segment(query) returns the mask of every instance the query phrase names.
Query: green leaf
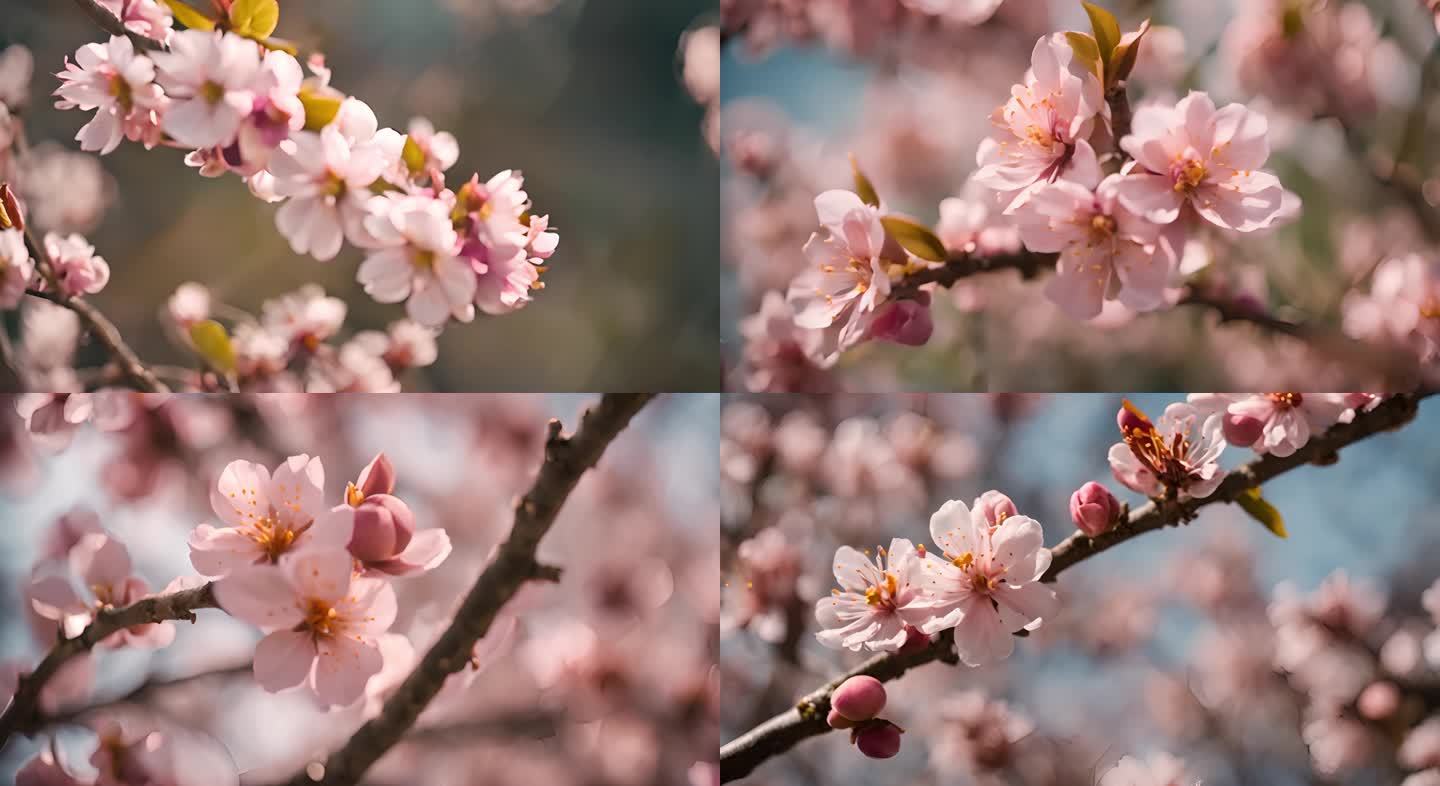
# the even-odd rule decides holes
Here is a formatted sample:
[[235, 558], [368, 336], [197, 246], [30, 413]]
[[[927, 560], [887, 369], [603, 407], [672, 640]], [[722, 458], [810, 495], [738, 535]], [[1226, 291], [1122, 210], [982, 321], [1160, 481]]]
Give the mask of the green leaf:
[[1244, 511], [1261, 524], [1269, 531], [1282, 539], [1288, 537], [1283, 518], [1279, 511], [1270, 503], [1264, 499], [1260, 488], [1256, 487], [1247, 490], [1240, 495], [1236, 501]]
[[877, 192], [872, 183], [861, 170], [853, 153], [850, 157], [856, 192], [863, 202], [874, 207], [880, 207], [880, 199]]
[[170, 10], [174, 18], [186, 28], [210, 31], [215, 29], [216, 21], [202, 12], [180, 0], [162, 0]]
[[1115, 47], [1120, 43], [1121, 34], [1118, 22], [1113, 14], [1107, 10], [1089, 2], [1082, 2], [1083, 7], [1090, 19], [1101, 62], [1108, 69]]
[[411, 137], [407, 135], [402, 150], [402, 158], [410, 172], [416, 174], [421, 173], [424, 167], [426, 157], [423, 151], [415, 141]]
[[263, 39], [269, 37], [278, 26], [279, 10], [278, 0], [236, 0], [230, 7], [229, 18], [231, 29], [238, 34], [253, 39]]
[[897, 240], [902, 247], [919, 258], [935, 262], [944, 262], [947, 258], [947, 252], [942, 242], [931, 230], [916, 222], [899, 216], [883, 216], [880, 221], [888, 233]]
[[302, 87], [298, 97], [305, 109], [305, 130], [318, 131], [331, 123], [338, 114], [343, 98], [337, 95], [323, 94]]
[[206, 320], [192, 325], [189, 332], [191, 341], [200, 357], [214, 370], [229, 374], [235, 370], [236, 358], [233, 345], [225, 328], [214, 320]]
[[1100, 57], [1098, 46], [1094, 38], [1087, 34], [1071, 31], [1066, 31], [1065, 36], [1077, 59], [1099, 78], [1104, 79], [1103, 64]]
[[1141, 41], [1150, 28], [1151, 24], [1149, 19], [1143, 21], [1138, 30], [1124, 35], [1116, 49], [1107, 74], [1108, 80], [1106, 85], [1127, 80], [1134, 68], [1140, 51]]

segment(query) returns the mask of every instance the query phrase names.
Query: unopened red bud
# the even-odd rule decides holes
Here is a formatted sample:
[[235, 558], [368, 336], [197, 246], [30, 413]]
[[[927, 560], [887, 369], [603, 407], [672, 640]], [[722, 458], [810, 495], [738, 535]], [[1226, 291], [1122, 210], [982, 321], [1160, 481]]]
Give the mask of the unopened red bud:
[[1121, 505], [1106, 487], [1096, 482], [1088, 482], [1073, 493], [1070, 499], [1069, 508], [1073, 523], [1088, 536], [1094, 537], [1110, 529], [1118, 518]]
[[887, 698], [884, 686], [877, 678], [861, 675], [846, 680], [835, 690], [831, 700], [832, 708], [850, 721], [862, 721], [871, 719], [884, 709]]
[[902, 729], [887, 720], [873, 720], [854, 729], [852, 733], [852, 743], [867, 757], [879, 759], [887, 759], [895, 756], [900, 751]]
[[1230, 444], [1241, 447], [1249, 447], [1255, 444], [1261, 437], [1263, 430], [1263, 422], [1256, 418], [1246, 415], [1238, 415], [1226, 413], [1222, 422], [1222, 430], [1226, 439]]
[[834, 729], [848, 729], [853, 727], [855, 723], [842, 715], [832, 707], [827, 716], [827, 724]]

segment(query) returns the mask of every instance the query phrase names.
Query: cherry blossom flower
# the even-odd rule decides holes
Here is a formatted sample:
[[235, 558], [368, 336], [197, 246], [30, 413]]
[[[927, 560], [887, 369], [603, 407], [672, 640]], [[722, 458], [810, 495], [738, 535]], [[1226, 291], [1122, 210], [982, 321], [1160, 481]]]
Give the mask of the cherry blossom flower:
[[939, 705], [939, 722], [930, 760], [932, 769], [938, 772], [950, 772], [956, 769], [975, 774], [1002, 771], [1013, 764], [1019, 754], [1019, 743], [1034, 732], [1034, 723], [1016, 712], [1007, 703], [991, 700], [978, 690], [970, 690], [944, 699]]
[[431, 170], [446, 171], [454, 165], [459, 157], [459, 147], [455, 137], [450, 133], [436, 130], [431, 122], [425, 118], [415, 118], [410, 121], [407, 137], [419, 151], [423, 161], [412, 171], [427, 172]]
[[1013, 633], [1022, 630], [1037, 630], [1046, 616], [1052, 616], [1059, 604], [1053, 590], [1039, 582], [1052, 560], [1051, 551], [1043, 546], [1043, 531], [1038, 521], [1022, 515], [1004, 515], [991, 524], [978, 500], [973, 510], [957, 499], [946, 502], [930, 519], [931, 536], [945, 557], [928, 560], [924, 565], [923, 587], [926, 597], [914, 604], [933, 615], [919, 628], [928, 635], [954, 627], [956, 649], [964, 663], [974, 667], [1007, 659], [1014, 649]]
[[167, 301], [166, 308], [167, 314], [177, 327], [187, 331], [192, 325], [210, 318], [212, 305], [212, 296], [208, 288], [196, 282], [185, 282], [180, 285]]
[[242, 567], [216, 584], [216, 599], [227, 612], [268, 632], [255, 649], [254, 672], [258, 683], [267, 691], [277, 692], [305, 684], [323, 706], [347, 706], [364, 697], [366, 682], [383, 668], [383, 658], [376, 639], [392, 625], [397, 611], [394, 589], [383, 580], [352, 576], [352, 557], [344, 550], [324, 550], [282, 555], [277, 564]]
[[384, 152], [379, 146], [355, 142], [344, 134], [338, 122], [327, 126], [318, 134], [304, 132], [296, 134], [276, 151], [269, 164], [269, 170], [274, 176], [274, 191], [288, 200], [276, 213], [276, 226], [297, 254], [309, 254], [321, 262], [333, 259], [339, 252], [348, 226], [361, 224], [366, 215], [365, 204], [371, 196], [369, 189], [388, 165]]
[[822, 645], [835, 649], [893, 651], [901, 649], [910, 634], [909, 627], [917, 627], [930, 618], [929, 612], [916, 609], [916, 604], [922, 600], [920, 585], [923, 555], [909, 540], [892, 539], [889, 550], [881, 548], [875, 560], [847, 545], [837, 549], [833, 564], [833, 573], [841, 588], [816, 602], [815, 615], [823, 629], [815, 635]]
[[[17, 44], [6, 47], [0, 54], [0, 103], [9, 109], [17, 109], [25, 105], [29, 98], [29, 86], [32, 79], [34, 67], [34, 57], [30, 50], [22, 45]], [[7, 145], [0, 145], [1, 149]]]
[[442, 327], [450, 317], [465, 323], [473, 320], [476, 277], [469, 264], [456, 253], [458, 240], [445, 202], [427, 197], [413, 196], [395, 199], [376, 197], [389, 203], [382, 211], [366, 220], [366, 226], [381, 249], [369, 254], [358, 270], [357, 279], [377, 302], [392, 303], [407, 299], [407, 314], [418, 323], [430, 327]]
[[829, 387], [828, 379], [815, 359], [822, 356], [821, 348], [824, 338], [821, 330], [803, 328], [796, 324], [794, 311], [790, 303], [778, 292], [771, 290], [765, 293], [758, 312], [741, 321], [740, 334], [745, 339], [746, 385], [749, 390], [760, 392], [799, 392], [819, 391]]
[[30, 433], [38, 438], [41, 445], [52, 450], [61, 450], [67, 446], [80, 425], [93, 421], [98, 429], [109, 431], [119, 430], [128, 425], [134, 416], [128, 392], [105, 390], [92, 393], [47, 394], [38, 393], [21, 395], [16, 401], [16, 408]]
[[348, 506], [327, 507], [324, 502], [324, 470], [320, 459], [302, 455], [289, 457], [272, 475], [264, 466], [239, 459], [228, 464], [210, 494], [211, 508], [226, 526], [217, 528], [203, 523], [189, 535], [191, 562], [200, 574], [220, 578], [247, 564], [273, 563], [287, 553], [309, 550], [343, 549], [352, 536], [354, 513]]
[[[47, 233], [43, 241], [55, 276], [58, 280], [62, 295], [73, 296], [99, 293], [109, 281], [110, 271], [108, 263], [101, 257], [95, 254], [95, 249], [79, 233], [62, 236], [55, 233]], [[41, 285], [49, 285], [42, 280]]]
[[305, 122], [305, 109], [298, 96], [303, 80], [303, 73], [297, 60], [286, 52], [276, 50], [265, 53], [253, 87], [255, 96], [253, 103], [238, 130], [239, 172], [253, 174], [267, 165], [274, 150], [294, 133], [303, 129]]
[[[1347, 403], [1345, 394], [1307, 393], [1269, 393], [1252, 395], [1190, 394], [1188, 400], [1202, 412], [1216, 411], [1206, 406], [1213, 399], [1229, 417], [1252, 419], [1258, 423], [1259, 437], [1242, 446], [1253, 447], [1257, 453], [1287, 457], [1307, 443], [1313, 434], [1322, 433], [1336, 423], [1349, 421], [1354, 412]], [[1227, 435], [1234, 433], [1235, 428], [1227, 428]]]
[[342, 299], [327, 296], [319, 285], [304, 285], [297, 291], [262, 303], [262, 324], [272, 333], [283, 338], [293, 347], [312, 353], [324, 342], [335, 335], [343, 324], [347, 313], [347, 306]]
[[0, 230], [0, 309], [11, 309], [17, 306], [21, 301], [34, 273], [34, 263], [29, 254], [22, 232], [14, 229]]
[[1018, 252], [1021, 248], [1021, 240], [1017, 229], [1009, 218], [995, 207], [990, 192], [974, 180], [973, 176], [967, 179], [959, 195], [942, 200], [939, 206], [939, 220], [934, 230], [948, 251], [959, 253], [974, 253], [988, 256]]
[[435, 331], [410, 320], [401, 320], [390, 324], [387, 331], [363, 331], [355, 335], [351, 342], [362, 346], [369, 353], [382, 359], [396, 373], [407, 369], [425, 367], [433, 364], [438, 354]]
[[1186, 772], [1184, 763], [1170, 754], [1158, 753], [1144, 759], [1128, 756], [1122, 757], [1115, 767], [1105, 773], [1099, 781], [1099, 786], [1189, 786], [1193, 783], [1198, 786], [1199, 781], [1190, 779]]
[[1267, 228], [1281, 218], [1284, 191], [1276, 175], [1259, 170], [1269, 156], [1268, 123], [1265, 117], [1237, 103], [1219, 110], [1204, 92], [1192, 92], [1174, 106], [1146, 105], [1136, 111], [1132, 123], [1133, 132], [1120, 141], [1121, 147], [1134, 158], [1137, 165], [1117, 184], [1117, 197], [1129, 209], [1151, 221], [1164, 224], [1176, 221], [1186, 205], [1220, 228], [1246, 232]]
[[182, 144], [196, 148], [226, 147], [234, 142], [242, 122], [254, 109], [256, 81], [261, 65], [261, 49], [257, 43], [235, 34], [197, 30], [184, 30], [172, 34], [169, 52], [155, 52], [151, 57], [160, 70], [160, 84], [174, 101], [165, 113], [162, 122], [165, 132]]
[[1383, 261], [1375, 270], [1368, 293], [1348, 292], [1343, 303], [1343, 329], [1347, 334], [1363, 340], [1392, 342], [1414, 348], [1427, 363], [1440, 355], [1440, 266], [1417, 253]]
[[843, 350], [859, 342], [864, 334], [868, 319], [889, 294], [891, 284], [887, 267], [892, 262], [904, 262], [904, 254], [893, 241], [888, 239], [877, 208], [866, 204], [854, 192], [831, 190], [816, 196], [815, 205], [824, 233], [813, 234], [803, 248], [810, 266], [792, 282], [786, 298], [796, 310], [795, 323], [801, 327], [823, 331], [819, 360], [824, 364], [833, 363]]
[[[1077, 163], [1071, 175], [1037, 191], [1016, 212], [1020, 235], [1027, 248], [1038, 253], [1060, 252], [1056, 274], [1045, 285], [1045, 295], [1073, 318], [1090, 319], [1100, 315], [1105, 299], [1117, 299], [1130, 310], [1147, 311], [1166, 305], [1166, 288], [1178, 265], [1184, 239], [1175, 231], [1163, 232], [1162, 227], [1129, 210], [1117, 197], [1123, 176], [1112, 175], [1101, 180], [1098, 165], [1093, 165], [1093, 152], [1083, 164]], [[1077, 162], [1087, 157], [1076, 155]]]
[[364, 468], [356, 481], [347, 485], [346, 504], [354, 509], [354, 529], [348, 548], [369, 575], [393, 575], [398, 576], [428, 572], [444, 561], [451, 551], [450, 539], [444, 529], [415, 530], [414, 515], [403, 501], [394, 496], [395, 472], [387, 457], [381, 452]]
[[343, 345], [332, 363], [313, 365], [306, 390], [311, 392], [400, 392], [400, 384], [395, 378], [392, 370], [382, 357], [374, 352], [370, 347], [352, 340]]
[[123, 138], [144, 142], [147, 148], [154, 147], [160, 140], [161, 117], [166, 105], [166, 95], [155, 82], [155, 65], [146, 55], [136, 53], [129, 38], [113, 35], [107, 44], [90, 43], [75, 51], [75, 62], [66, 61], [66, 70], [58, 75], [62, 85], [54, 92], [61, 99], [55, 105], [61, 109], [97, 110], [95, 116], [76, 135], [82, 150], [99, 152], [102, 156], [114, 150]]
[[129, 30], [143, 36], [167, 43], [172, 33], [173, 18], [168, 8], [155, 0], [97, 0], [98, 4], [113, 14]]
[[[29, 588], [33, 608], [40, 616], [59, 622], [66, 636], [78, 635], [98, 611], [128, 606], [148, 596], [149, 588], [143, 579], [132, 575], [132, 563], [127, 549], [118, 541], [104, 533], [91, 533], [84, 536], [68, 553], [69, 575], [36, 575]], [[117, 632], [100, 642], [103, 646], [152, 648], [169, 646], [175, 633], [172, 623], [137, 625]], [[83, 596], [74, 589], [72, 577], [78, 577], [87, 590]]]
[[1097, 114], [1109, 115], [1098, 78], [1075, 59], [1072, 48], [1061, 33], [1040, 38], [1031, 52], [1031, 67], [1023, 83], [1012, 87], [1010, 99], [995, 111], [992, 121], [1000, 131], [1000, 137], [985, 140], [978, 149], [975, 182], [998, 192], [1007, 214], [1022, 205], [1035, 190], [1064, 176], [1078, 161], [1094, 160], [1094, 152], [1084, 140], [1091, 134]]
[[1112, 473], [1119, 482], [1134, 491], [1153, 497], [1161, 496], [1167, 489], [1192, 498], [1208, 497], [1222, 481], [1225, 474], [1217, 461], [1225, 446], [1221, 425], [1222, 415], [1216, 412], [1204, 417], [1193, 405], [1176, 402], [1169, 405], [1157, 423], [1152, 423], [1144, 414], [1127, 401], [1119, 416], [1123, 440], [1110, 448], [1108, 456]]

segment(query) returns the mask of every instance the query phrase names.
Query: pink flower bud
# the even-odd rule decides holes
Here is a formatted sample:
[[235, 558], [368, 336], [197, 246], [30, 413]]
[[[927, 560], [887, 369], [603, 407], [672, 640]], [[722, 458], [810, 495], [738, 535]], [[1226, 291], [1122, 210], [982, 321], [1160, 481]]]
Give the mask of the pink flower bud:
[[382, 451], [362, 470], [356, 484], [360, 493], [367, 497], [374, 494], [392, 494], [394, 490], [396, 479], [393, 466]]
[[1088, 536], [1094, 537], [1110, 529], [1117, 520], [1121, 505], [1103, 484], [1091, 481], [1083, 485], [1071, 495], [1069, 506], [1071, 517], [1077, 528]]
[[1387, 681], [1378, 681], [1371, 684], [1364, 689], [1357, 700], [1357, 707], [1362, 715], [1371, 720], [1381, 720], [1390, 716], [1399, 708], [1401, 698], [1399, 690], [1395, 684]]
[[887, 720], [873, 720], [852, 730], [852, 743], [867, 757], [879, 759], [887, 759], [896, 755], [900, 750], [902, 729]]
[[1229, 443], [1241, 447], [1249, 447], [1255, 444], [1261, 437], [1264, 425], [1261, 420], [1247, 415], [1237, 415], [1227, 413], [1224, 417], [1222, 423], [1223, 434]]
[[921, 346], [928, 342], [933, 333], [934, 325], [929, 305], [916, 300], [898, 300], [884, 306], [874, 318], [869, 328], [869, 337], [876, 339], [883, 340], [910, 346]]
[[831, 705], [834, 710], [847, 719], [853, 721], [862, 721], [871, 719], [884, 709], [887, 698], [884, 686], [877, 678], [862, 675], [848, 679], [837, 688], [831, 698]]
[[1123, 436], [1127, 435], [1138, 429], [1147, 432], [1153, 430], [1154, 426], [1145, 414], [1127, 400], [1126, 400], [1117, 414], [1117, 423]]
[[832, 707], [827, 716], [827, 724], [834, 729], [848, 729], [853, 727], [855, 723], [842, 715]]
[[390, 559], [406, 549], [413, 535], [415, 526], [413, 514], [404, 502], [388, 494], [378, 494], [366, 497], [354, 511], [354, 528], [349, 550], [358, 559], [368, 562], [377, 562]]
[[1018, 510], [1012, 500], [1005, 494], [996, 490], [990, 490], [983, 493], [976, 502], [976, 508], [983, 513], [986, 521], [992, 526], [998, 526], [1004, 519], [1018, 514]]

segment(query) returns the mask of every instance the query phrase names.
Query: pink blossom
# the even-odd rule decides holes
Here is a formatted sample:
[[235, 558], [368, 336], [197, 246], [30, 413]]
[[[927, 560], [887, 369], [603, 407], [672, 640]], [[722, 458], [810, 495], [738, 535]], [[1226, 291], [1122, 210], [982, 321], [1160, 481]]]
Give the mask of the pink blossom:
[[45, 235], [44, 244], [55, 275], [59, 282], [61, 293], [66, 296], [74, 296], [99, 293], [109, 281], [110, 271], [108, 263], [101, 257], [95, 254], [95, 249], [80, 234], [71, 234], [63, 237], [53, 232]]
[[451, 317], [463, 323], [473, 320], [476, 277], [469, 264], [458, 255], [458, 237], [452, 225], [448, 206], [439, 200], [421, 196], [394, 198], [376, 197], [389, 204], [364, 222], [380, 249], [369, 254], [358, 270], [357, 279], [378, 302], [392, 303], [407, 299], [407, 314], [418, 323], [430, 327], [442, 327]]
[[[92, 620], [97, 611], [128, 606], [150, 595], [145, 580], [133, 575], [131, 559], [124, 545], [102, 532], [84, 535], [68, 554], [69, 575], [42, 575], [34, 578], [29, 589], [34, 609], [43, 617], [59, 622], [67, 636], [77, 635]], [[176, 632], [169, 622], [129, 627], [109, 636], [102, 642], [105, 646], [151, 648], [169, 646]], [[72, 577], [78, 578], [86, 589], [84, 595], [75, 591]]]
[[973, 253], [986, 256], [1018, 252], [1021, 248], [1021, 240], [1017, 229], [1006, 215], [1002, 214], [993, 204], [989, 191], [972, 178], [967, 179], [959, 196], [943, 199], [939, 206], [940, 217], [934, 231], [948, 250], [958, 253]]
[[97, 110], [93, 119], [82, 128], [75, 138], [81, 143], [81, 149], [107, 154], [114, 150], [123, 138], [144, 142], [148, 149], [160, 141], [160, 120], [166, 106], [166, 95], [155, 82], [155, 65], [146, 55], [136, 53], [129, 38], [122, 36], [112, 36], [108, 44], [90, 43], [75, 51], [75, 62], [66, 61], [66, 70], [59, 74], [61, 85], [54, 93], [62, 99], [55, 104], [61, 109]]
[[108, 10], [129, 30], [143, 36], [164, 42], [168, 41], [172, 33], [173, 19], [170, 10], [155, 0], [97, 0], [98, 4]]
[[267, 166], [273, 151], [293, 134], [303, 129], [305, 122], [305, 109], [298, 96], [304, 75], [297, 60], [286, 52], [275, 50], [266, 52], [253, 85], [254, 99], [238, 130], [237, 142], [240, 165], [237, 169], [246, 174], [253, 174]]
[[820, 361], [827, 364], [834, 361], [843, 350], [859, 342], [863, 336], [868, 318], [888, 296], [891, 284], [886, 261], [903, 261], [903, 255], [887, 247], [887, 238], [878, 209], [866, 204], [854, 192], [831, 190], [816, 196], [815, 205], [824, 233], [813, 234], [803, 248], [810, 266], [792, 282], [786, 298], [796, 310], [796, 324], [802, 327], [824, 331]]
[[343, 549], [352, 536], [354, 513], [348, 506], [326, 507], [324, 500], [324, 470], [320, 459], [303, 455], [291, 456], [272, 474], [263, 466], [239, 459], [228, 464], [210, 494], [211, 508], [226, 526], [217, 528], [201, 523], [190, 535], [191, 562], [202, 575], [220, 578], [247, 564], [273, 563], [287, 553], [309, 550]]
[[1368, 341], [1391, 342], [1411, 347], [1427, 361], [1440, 356], [1440, 265], [1417, 253], [1385, 260], [1374, 270], [1369, 293], [1347, 292], [1343, 305], [1343, 329], [1349, 335]]
[[1183, 762], [1169, 754], [1159, 753], [1142, 760], [1131, 756], [1122, 757], [1115, 767], [1104, 774], [1099, 781], [1099, 786], [1188, 786], [1193, 783], [1197, 786], [1200, 782], [1187, 776]]
[[881, 548], [873, 561], [867, 555], [848, 546], [842, 546], [837, 550], [833, 564], [833, 573], [841, 588], [816, 602], [815, 615], [823, 629], [815, 635], [822, 645], [835, 649], [893, 651], [900, 649], [907, 639], [907, 626], [917, 626], [930, 617], [929, 612], [917, 610], [916, 606], [922, 599], [920, 585], [923, 557], [909, 540], [892, 539], [889, 550]]
[[30, 256], [22, 232], [15, 229], [0, 230], [0, 310], [15, 308], [21, 301], [34, 273], [34, 262]]
[[347, 485], [346, 504], [354, 509], [354, 528], [348, 549], [370, 574], [408, 575], [432, 570], [445, 560], [452, 549], [448, 535], [444, 529], [427, 529], [416, 533], [414, 515], [403, 501], [394, 496], [395, 475], [393, 467], [385, 455], [381, 452], [364, 469], [356, 482]]
[[1120, 504], [1104, 485], [1093, 482], [1087, 482], [1071, 495], [1069, 506], [1072, 521], [1080, 531], [1092, 538], [1108, 530], [1116, 523], [1120, 510]]
[[312, 284], [303, 286], [298, 290], [264, 302], [262, 306], [262, 324], [273, 334], [285, 338], [292, 347], [311, 353], [315, 352], [321, 344], [335, 335], [344, 323], [347, 311], [346, 303], [339, 298], [327, 296], [320, 286]]
[[[1270, 393], [1249, 395], [1207, 394], [1190, 394], [1189, 401], [1203, 411], [1207, 409], [1205, 403], [1214, 397], [1220, 409], [1230, 417], [1256, 421], [1259, 425], [1259, 435], [1243, 446], [1252, 446], [1257, 453], [1289, 456], [1309, 442], [1312, 435], [1322, 433], [1331, 426], [1348, 420], [1354, 415], [1345, 399], [1345, 394], [1307, 393]], [[1240, 445], [1230, 435], [1238, 436], [1237, 427], [1226, 423], [1227, 440]]]
[[103, 390], [91, 393], [49, 394], [25, 394], [17, 398], [15, 406], [31, 434], [39, 438], [42, 445], [53, 450], [60, 450], [67, 446], [79, 426], [92, 421], [101, 430], [112, 431], [121, 429], [130, 423], [133, 417], [132, 403], [127, 391]]
[[418, 169], [421, 173], [436, 170], [443, 172], [451, 168], [459, 158], [459, 147], [455, 137], [450, 133], [436, 130], [433, 124], [427, 118], [415, 118], [410, 121], [407, 137], [419, 150], [424, 158]]
[[395, 378], [393, 371], [383, 358], [366, 345], [353, 340], [343, 345], [333, 363], [313, 365], [306, 390], [312, 392], [400, 392], [400, 384]]
[[918, 627], [927, 635], [955, 627], [956, 650], [963, 662], [973, 667], [1005, 660], [1013, 652], [1015, 631], [1039, 629], [1045, 617], [1053, 615], [1059, 606], [1055, 592], [1039, 581], [1051, 564], [1052, 554], [1043, 544], [1043, 531], [1038, 521], [1022, 515], [1008, 515], [991, 525], [979, 504], [973, 511], [960, 500], [949, 500], [929, 520], [933, 540], [942, 551], [944, 559], [933, 558], [924, 563], [925, 598], [915, 605], [933, 616]]
[[421, 368], [433, 364], [438, 354], [435, 330], [409, 320], [401, 320], [390, 324], [386, 332], [374, 331], [363, 331], [356, 334], [352, 341], [365, 347], [370, 354], [382, 358], [395, 373], [412, 368]]
[[289, 199], [276, 213], [277, 228], [289, 241], [296, 254], [310, 254], [319, 261], [328, 261], [338, 254], [348, 227], [360, 225], [366, 216], [365, 204], [372, 196], [369, 189], [388, 164], [382, 147], [367, 143], [357, 143], [344, 134], [338, 121], [325, 127], [319, 134], [301, 132], [294, 135], [276, 150], [269, 164], [276, 194]]
[[1098, 78], [1074, 58], [1073, 51], [1061, 33], [1039, 38], [1031, 54], [1031, 66], [1023, 83], [1012, 87], [1010, 99], [996, 111], [991, 121], [1001, 130], [999, 138], [989, 138], [978, 149], [975, 182], [1000, 193], [1007, 214], [1020, 206], [1040, 187], [1065, 175], [1075, 164], [1094, 160], [1094, 152], [1084, 140], [1091, 134], [1097, 113], [1108, 114]]
[[212, 297], [208, 288], [196, 282], [185, 282], [180, 285], [167, 301], [167, 313], [176, 326], [185, 331], [195, 324], [211, 317]]
[[225, 147], [234, 142], [243, 120], [254, 108], [256, 78], [260, 70], [261, 50], [257, 43], [235, 34], [197, 30], [184, 30], [172, 34], [169, 52], [155, 52], [151, 57], [160, 70], [160, 82], [174, 102], [166, 112], [162, 121], [165, 132], [182, 144], [195, 148]]
[[1220, 228], [1248, 232], [1269, 227], [1281, 216], [1283, 189], [1274, 174], [1258, 171], [1269, 155], [1267, 118], [1237, 103], [1218, 110], [1204, 92], [1192, 92], [1173, 107], [1146, 105], [1135, 111], [1131, 134], [1120, 141], [1121, 147], [1134, 158], [1137, 165], [1116, 185], [1118, 199], [1131, 211], [1159, 224], [1175, 222], [1186, 205]]
[[778, 291], [768, 290], [762, 299], [759, 311], [741, 321], [740, 332], [745, 341], [746, 389], [758, 392], [807, 392], [824, 390], [829, 383], [818, 362], [824, 337], [822, 331], [796, 325], [793, 307]]
[[1038, 253], [1060, 252], [1056, 274], [1046, 283], [1045, 294], [1072, 318], [1090, 319], [1099, 315], [1106, 299], [1116, 299], [1134, 311], [1149, 311], [1167, 305], [1166, 289], [1178, 266], [1183, 240], [1177, 231], [1169, 231], [1131, 211], [1119, 199], [1123, 176], [1112, 175], [1100, 181], [1098, 166], [1089, 171], [1072, 173], [1072, 179], [1063, 179], [1038, 190], [1016, 212], [1020, 235], [1027, 248]]
[[353, 577], [351, 556], [341, 549], [285, 554], [276, 564], [241, 567], [216, 585], [215, 594], [220, 605], [231, 614], [268, 632], [255, 651], [254, 672], [258, 683], [267, 691], [279, 692], [305, 683], [323, 706], [348, 706], [363, 697], [367, 681], [384, 667], [376, 638], [392, 625], [397, 609], [394, 591], [384, 580]]
[[861, 675], [848, 679], [836, 688], [831, 697], [831, 705], [834, 711], [850, 721], [864, 721], [876, 717], [884, 708], [888, 697], [883, 684], [876, 678], [866, 675]]
[[[17, 44], [6, 47], [0, 54], [0, 103], [12, 110], [21, 108], [29, 101], [29, 86], [33, 76], [34, 58], [30, 50], [24, 45]], [[0, 130], [0, 140], [4, 139], [2, 130]], [[7, 146], [0, 144], [0, 150]], [[8, 117], [9, 111], [4, 114]]]
[[930, 340], [934, 330], [934, 323], [929, 304], [929, 294], [922, 291], [920, 298], [896, 301], [885, 304], [877, 311], [866, 332], [868, 338], [896, 343], [909, 346], [922, 346]]
[[1220, 413], [1213, 413], [1202, 419], [1202, 413], [1190, 404], [1171, 403], [1157, 423], [1153, 423], [1127, 402], [1121, 416], [1131, 415], [1133, 422], [1122, 422], [1123, 441], [1112, 446], [1108, 455], [1112, 473], [1119, 482], [1134, 491], [1156, 498], [1171, 487], [1184, 496], [1199, 498], [1210, 496], [1226, 474], [1217, 461], [1225, 446]]
[[990, 700], [979, 690], [970, 690], [949, 697], [940, 702], [938, 723], [934, 733], [935, 738], [930, 759], [932, 769], [938, 772], [960, 771], [977, 774], [983, 774], [1004, 770], [1018, 759], [1020, 742], [1034, 732], [1034, 723], [1003, 702]]

